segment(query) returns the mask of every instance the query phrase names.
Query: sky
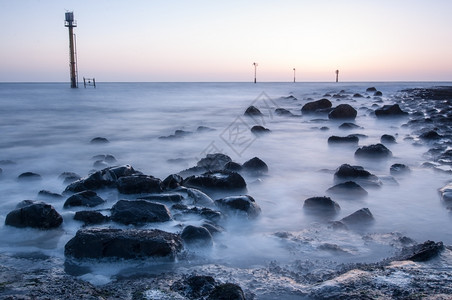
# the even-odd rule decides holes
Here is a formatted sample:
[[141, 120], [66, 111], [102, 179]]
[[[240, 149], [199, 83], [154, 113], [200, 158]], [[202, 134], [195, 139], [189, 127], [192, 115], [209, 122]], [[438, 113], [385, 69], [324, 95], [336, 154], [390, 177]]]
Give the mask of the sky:
[[69, 66], [69, 45], [68, 28], [64, 27], [65, 11], [73, 11], [78, 26], [74, 29], [76, 35], [79, 77], [95, 77], [97, 81], [151, 82], [184, 81], [188, 82], [251, 81], [255, 78], [253, 62], [257, 62], [257, 81], [293, 81], [294, 69], [297, 81], [335, 81], [335, 70], [339, 70], [339, 81], [452, 81], [452, 0], [282, 0], [278, 1], [230, 0], [226, 1], [198, 0], [132, 0], [128, 1], [106, 0], [0, 0], [0, 82], [66, 82], [70, 81]]

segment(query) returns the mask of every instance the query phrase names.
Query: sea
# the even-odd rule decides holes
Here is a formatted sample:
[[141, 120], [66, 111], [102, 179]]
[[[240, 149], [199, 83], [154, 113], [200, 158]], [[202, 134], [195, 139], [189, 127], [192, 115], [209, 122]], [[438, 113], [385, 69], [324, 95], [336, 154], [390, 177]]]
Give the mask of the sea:
[[[67, 186], [59, 176], [64, 172], [74, 172], [84, 177], [103, 166], [95, 165], [97, 155], [113, 155], [116, 159], [115, 165], [131, 165], [134, 169], [161, 179], [193, 166], [208, 154], [223, 153], [239, 164], [257, 156], [268, 165], [269, 173], [255, 178], [247, 178], [247, 194], [253, 197], [262, 210], [260, 217], [254, 220], [230, 219], [224, 225], [225, 231], [214, 238], [213, 248], [200, 250], [188, 258], [147, 268], [155, 272], [215, 264], [238, 269], [304, 260], [344, 263], [375, 262], [394, 255], [399, 248], [393, 246], [396, 238], [407, 237], [421, 243], [427, 240], [440, 241], [452, 246], [452, 215], [442, 202], [437, 190], [451, 181], [451, 173], [435, 171], [422, 165], [430, 160], [425, 153], [430, 149], [407, 124], [409, 117], [379, 120], [373, 113], [375, 108], [398, 102], [408, 95], [405, 89], [449, 85], [451, 82], [397, 82], [281, 83], [110, 83], [98, 82], [96, 87], [70, 89], [69, 83], [0, 83], [0, 252], [3, 258], [17, 254], [37, 253], [56, 258], [56, 267], [64, 268], [64, 246], [83, 225], [72, 218], [79, 208], [63, 208], [64, 200], [46, 199], [64, 218], [61, 229], [46, 231], [28, 228], [16, 228], [4, 225], [6, 216], [21, 200], [39, 200], [38, 191], [45, 190], [61, 194]], [[330, 195], [340, 206], [339, 214], [326, 219], [311, 215], [302, 208], [307, 198], [327, 195], [326, 190], [334, 185], [334, 171], [343, 164], [359, 165], [380, 178], [382, 185], [377, 188], [366, 188], [369, 196], [359, 199], [338, 198]], [[335, 106], [345, 103], [352, 105], [358, 112], [354, 129], [344, 130], [339, 127], [344, 121], [329, 120], [327, 115], [303, 115], [300, 110], [305, 103], [327, 97]], [[129, 274], [142, 272], [142, 263], [120, 261], [92, 269], [79, 277], [96, 284], [105, 284], [122, 272]], [[387, 146], [394, 155], [386, 160], [360, 160], [353, 155], [358, 147], [379, 143], [383, 134], [393, 135], [397, 142]], [[331, 230], [329, 224], [362, 208], [368, 208], [376, 220], [372, 225], [355, 230]], [[334, 146], [327, 144], [330, 136], [346, 136], [350, 134], [360, 134], [359, 146]], [[99, 195], [108, 201], [98, 209], [107, 210], [122, 196], [111, 191], [100, 191]], [[162, 224], [149, 224], [143, 228], [158, 228], [172, 232], [180, 232], [181, 226], [176, 220]], [[391, 176], [390, 167], [396, 163], [406, 164], [412, 172], [404, 176]], [[22, 181], [17, 177], [24, 172], [38, 173], [42, 180]], [[257, 124], [271, 130], [268, 134], [255, 136], [249, 129]], [[249, 106], [256, 106], [263, 116], [250, 117], [243, 114]], [[280, 107], [292, 112], [293, 117], [274, 113]], [[108, 143], [94, 144], [90, 141], [98, 136], [107, 139]], [[366, 89], [373, 86], [383, 94], [377, 97]], [[102, 226], [128, 228], [123, 225], [110, 223]], [[183, 136], [169, 137], [179, 130], [184, 130]]]

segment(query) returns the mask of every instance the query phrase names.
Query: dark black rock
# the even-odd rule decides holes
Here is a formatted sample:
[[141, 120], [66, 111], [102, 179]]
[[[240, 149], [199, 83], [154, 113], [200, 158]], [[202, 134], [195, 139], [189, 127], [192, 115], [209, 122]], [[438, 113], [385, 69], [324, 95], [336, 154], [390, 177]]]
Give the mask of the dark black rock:
[[328, 138], [328, 143], [331, 144], [357, 144], [359, 143], [359, 139], [357, 136], [353, 135], [349, 135], [345, 137], [336, 136], [332, 136]]
[[163, 204], [155, 203], [145, 200], [119, 200], [111, 209], [111, 219], [116, 222], [128, 225], [130, 224], [137, 225], [143, 225], [144, 223], [155, 222], [164, 222], [168, 221], [172, 219], [171, 214], [167, 207]]
[[328, 189], [327, 192], [332, 194], [350, 197], [364, 197], [368, 195], [368, 192], [358, 184], [356, 182], [352, 181], [347, 181], [343, 183], [340, 183]]
[[208, 230], [204, 227], [200, 226], [187, 225], [183, 230], [181, 234], [181, 237], [184, 243], [189, 246], [201, 247], [212, 246], [213, 244], [213, 240], [212, 236]]
[[328, 115], [329, 119], [355, 119], [357, 115], [357, 111], [351, 105], [347, 104], [340, 104], [331, 111]]
[[135, 170], [132, 166], [128, 165], [121, 165], [123, 166], [119, 166], [109, 167], [108, 169], [109, 171], [115, 174], [116, 178], [118, 178], [118, 179], [122, 177], [134, 175], [142, 175], [142, 173], [138, 171]]
[[86, 178], [83, 178], [73, 182], [67, 186], [64, 193], [71, 192], [75, 193], [80, 192], [87, 190], [95, 190], [105, 188], [111, 188], [116, 186], [116, 182], [117, 178], [116, 174], [109, 169], [109, 168], [102, 170], [98, 171], [92, 174]]
[[260, 135], [264, 134], [272, 132], [271, 131], [271, 130], [260, 125], [256, 125], [251, 128], [251, 132], [256, 135]]
[[366, 89], [366, 92], [375, 92], [378, 90], [374, 87], [370, 87]]
[[215, 288], [210, 294], [207, 300], [232, 300], [230, 299], [239, 300], [246, 300], [245, 296], [241, 287], [235, 284], [230, 283], [227, 283], [216, 286]]
[[41, 198], [54, 199], [61, 199], [64, 197], [60, 194], [56, 193], [45, 190], [42, 190], [38, 192], [38, 198], [43, 199]]
[[220, 171], [210, 171], [198, 176], [198, 175], [191, 176], [185, 179], [183, 183], [185, 187], [190, 187], [195, 188], [207, 193], [214, 191], [246, 191], [246, 183], [242, 176], [238, 173], [224, 170]]
[[259, 216], [261, 212], [261, 209], [255, 201], [254, 198], [248, 195], [242, 195], [238, 196], [231, 196], [221, 199], [215, 200], [215, 204], [226, 213], [231, 213], [240, 215], [244, 215], [251, 219]]
[[17, 204], [15, 208], [17, 209], [22, 208], [28, 206], [32, 204], [39, 203], [43, 203], [41, 202], [40, 202], [32, 200], [24, 200], [22, 201], [21, 201]]
[[79, 259], [86, 258], [95, 258], [97, 259], [110, 257], [128, 259], [142, 259], [150, 257], [158, 258], [162, 257], [167, 258], [174, 259], [183, 248], [182, 242], [179, 235], [170, 233], [155, 229], [149, 230], [145, 230], [129, 229], [125, 230], [119, 229], [100, 229], [93, 228], [89, 229], [80, 229], [77, 233], [65, 246], [65, 255]]
[[444, 136], [439, 135], [435, 130], [431, 130], [423, 133], [418, 137], [424, 140], [436, 140], [441, 138]]
[[250, 173], [257, 175], [259, 175], [264, 174], [268, 172], [268, 167], [266, 163], [259, 158], [255, 157], [245, 162], [242, 166], [243, 170]]
[[373, 96], [380, 97], [383, 95], [381, 91], [377, 91], [373, 94], [375, 95]]
[[109, 217], [104, 215], [101, 213], [97, 211], [77, 211], [74, 216], [74, 220], [80, 221], [84, 222], [85, 225], [90, 225], [101, 224], [109, 221]]
[[351, 226], [360, 225], [366, 225], [370, 224], [374, 222], [374, 218], [372, 214], [368, 208], [363, 208], [359, 210], [344, 218], [340, 220], [347, 225]]
[[28, 205], [22, 204], [25, 205], [12, 211], [7, 215], [5, 221], [5, 225], [7, 225], [21, 228], [28, 227], [36, 228], [41, 229], [51, 229], [59, 227], [62, 224], [63, 220], [62, 216], [55, 210], [53, 206], [42, 202], [32, 202]]
[[240, 163], [233, 162], [229, 162], [224, 166], [224, 170], [236, 172], [240, 172], [242, 169], [242, 165], [238, 164]]
[[352, 166], [348, 164], [342, 164], [336, 171], [334, 175], [336, 177], [342, 179], [366, 178], [368, 178], [375, 175], [373, 175], [362, 167], [360, 166]]
[[81, 179], [81, 176], [73, 172], [62, 172], [64, 173], [60, 174], [58, 178], [62, 180], [64, 184], [69, 184], [78, 180]]
[[183, 179], [180, 175], [176, 174], [172, 174], [168, 176], [162, 181], [162, 187], [166, 189], [174, 189], [182, 185]]
[[352, 96], [355, 98], [361, 98], [364, 96], [358, 93], [356, 93]]
[[224, 168], [225, 164], [232, 161], [232, 159], [227, 155], [220, 153], [215, 153], [213, 154], [207, 154], [205, 158], [202, 158], [199, 162], [198, 160], [197, 167], [199, 168], [203, 168], [205, 172], [206, 171], [222, 170]]
[[87, 191], [83, 191], [75, 194], [71, 196], [65, 201], [64, 206], [66, 208], [76, 206], [80, 206], [93, 207], [104, 203], [106, 201], [105, 200], [98, 196], [96, 192], [88, 190]]
[[303, 209], [311, 213], [320, 214], [328, 214], [328, 215], [337, 213], [340, 209], [340, 208], [339, 204], [328, 197], [312, 197], [305, 200], [303, 205]]
[[378, 143], [380, 144], [375, 144], [367, 146], [364, 146], [356, 150], [355, 155], [355, 157], [360, 158], [387, 158], [392, 157], [392, 152], [386, 147], [382, 144]]
[[289, 110], [282, 108], [276, 108], [275, 110], [275, 114], [279, 115], [280, 116], [285, 116], [290, 117], [294, 116]]
[[386, 134], [382, 135], [380, 139], [381, 143], [386, 144], [392, 144], [396, 143], [396, 140], [394, 136]]
[[428, 240], [422, 244], [418, 244], [413, 246], [404, 248], [401, 253], [397, 258], [399, 260], [411, 260], [417, 262], [424, 262], [429, 260], [439, 255], [445, 248], [442, 242], [436, 242]]
[[390, 169], [390, 173], [393, 175], [403, 175], [411, 172], [410, 168], [404, 164], [396, 163], [398, 164], [395, 164], [391, 165]]
[[311, 113], [324, 112], [328, 112], [331, 107], [332, 107], [332, 102], [327, 99], [322, 99], [315, 101], [306, 103], [301, 109], [302, 113]]
[[361, 128], [361, 127], [353, 123], [347, 122], [344, 123], [339, 126], [340, 129], [347, 130], [356, 129]]
[[40, 175], [36, 173], [30, 172], [24, 172], [18, 176], [18, 180], [23, 181], [31, 181], [40, 180], [42, 179], [41, 175]]
[[117, 180], [117, 188], [120, 193], [125, 194], [132, 194], [153, 193], [159, 193], [163, 192], [161, 180], [152, 176], [144, 175], [133, 175], [129, 176], [122, 177]]
[[401, 110], [399, 105], [397, 104], [393, 104], [395, 105], [385, 105], [381, 108], [375, 110], [375, 115], [378, 117], [382, 117], [399, 116], [403, 116], [408, 115], [408, 113]]
[[244, 114], [248, 116], [260, 116], [264, 115], [260, 112], [260, 110], [254, 106], [249, 106], [246, 110]]
[[97, 137], [93, 138], [90, 142], [92, 144], [102, 144], [109, 143], [109, 140], [103, 137]]
[[171, 290], [175, 291], [180, 294], [189, 299], [203, 299], [208, 296], [213, 289], [214, 289], [217, 284], [214, 278], [210, 276], [196, 275], [190, 275], [189, 277], [183, 280], [175, 282], [171, 287]]
[[142, 196], [138, 199], [152, 201], [157, 202], [161, 202], [178, 203], [183, 201], [184, 199], [184, 197], [182, 195], [178, 194], [174, 193], [176, 194], [154, 194], [146, 196]]
[[225, 231], [224, 228], [208, 220], [206, 221], [204, 221], [201, 226], [205, 228], [210, 232], [212, 236], [214, 235]]

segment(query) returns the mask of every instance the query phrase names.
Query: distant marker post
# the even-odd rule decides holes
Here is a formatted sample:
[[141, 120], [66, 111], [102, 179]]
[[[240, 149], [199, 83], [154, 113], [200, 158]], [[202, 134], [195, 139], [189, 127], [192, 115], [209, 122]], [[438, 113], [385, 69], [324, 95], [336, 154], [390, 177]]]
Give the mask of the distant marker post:
[[336, 77], [336, 82], [338, 82], [338, 80], [339, 70], [337, 70], [335, 71]]
[[258, 63], [254, 62], [253, 64], [254, 68], [254, 83], [256, 83], [256, 76]]
[[294, 84], [296, 81], [296, 70], [297, 69], [293, 68], [293, 74], [294, 72], [293, 80]]

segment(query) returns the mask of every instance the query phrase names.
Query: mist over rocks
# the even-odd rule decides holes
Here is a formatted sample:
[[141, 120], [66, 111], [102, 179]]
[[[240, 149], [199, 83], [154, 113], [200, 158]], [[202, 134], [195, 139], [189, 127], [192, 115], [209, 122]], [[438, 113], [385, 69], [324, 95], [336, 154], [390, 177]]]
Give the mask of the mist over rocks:
[[107, 138], [101, 137], [96, 137], [92, 139], [91, 139], [90, 143], [93, 144], [105, 144], [109, 143], [109, 140]]
[[342, 183], [337, 184], [332, 187], [331, 187], [326, 191], [327, 193], [345, 197], [350, 198], [360, 198], [368, 196], [368, 192], [357, 183], [353, 181], [347, 181]]
[[249, 219], [253, 219], [258, 217], [261, 213], [261, 208], [256, 202], [254, 198], [248, 195], [241, 195], [239, 196], [231, 196], [219, 199], [215, 201], [216, 206], [220, 208], [225, 214], [234, 215], [245, 216]]
[[244, 114], [244, 115], [253, 117], [254, 116], [263, 116], [262, 112], [257, 108], [254, 106], [249, 106], [246, 110]]
[[42, 179], [41, 175], [33, 172], [25, 172], [21, 174], [20, 174], [17, 179], [20, 181], [35, 181], [42, 180]]
[[209, 230], [202, 226], [198, 226], [188, 225], [182, 230], [181, 234], [181, 238], [184, 243], [189, 247], [211, 247], [213, 244], [213, 238]]
[[375, 220], [372, 214], [368, 208], [363, 208], [359, 210], [358, 210], [351, 214], [341, 219], [340, 221], [348, 226], [356, 226], [371, 225]]
[[251, 128], [251, 132], [257, 136], [262, 136], [260, 135], [266, 134], [271, 132], [271, 130], [260, 125], [256, 125]]

